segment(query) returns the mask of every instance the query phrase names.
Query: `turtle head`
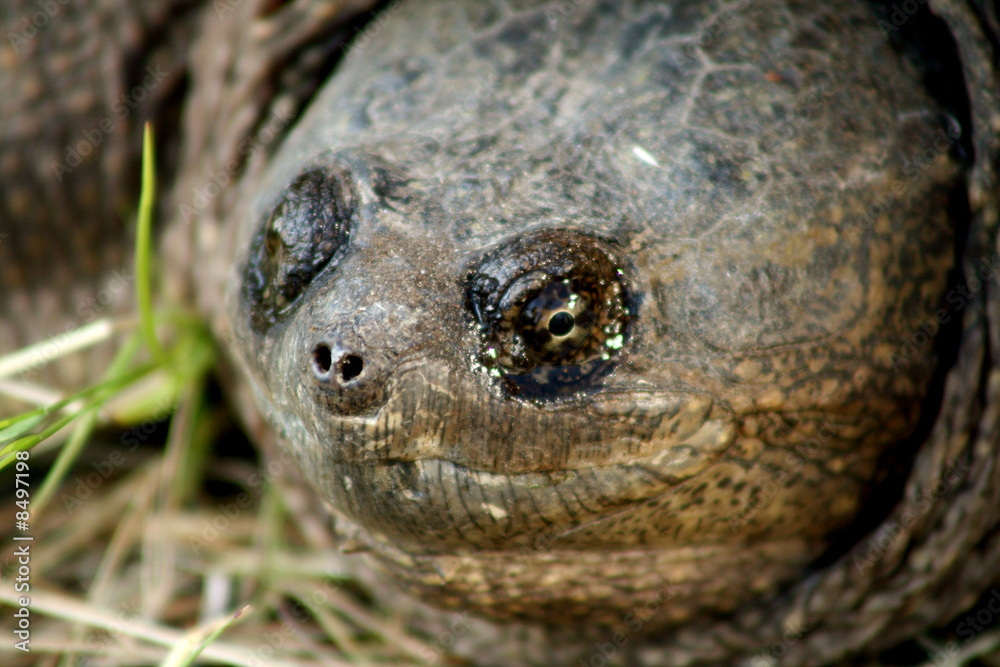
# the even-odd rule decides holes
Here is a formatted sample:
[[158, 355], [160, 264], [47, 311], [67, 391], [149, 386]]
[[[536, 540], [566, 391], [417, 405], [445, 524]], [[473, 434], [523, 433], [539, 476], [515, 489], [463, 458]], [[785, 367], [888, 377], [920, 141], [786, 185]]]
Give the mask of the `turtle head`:
[[[958, 173], [949, 153], [956, 135], [919, 86], [919, 78], [872, 31], [844, 31], [821, 51], [776, 53], [721, 37], [702, 53], [685, 41], [693, 18], [641, 12], [626, 2], [617, 10], [583, 9], [560, 23], [533, 9], [446, 46], [408, 41], [405, 34], [434, 34], [442, 13], [410, 2], [385, 27], [379, 53], [350, 61], [325, 87], [283, 147], [246, 213], [233, 313], [241, 354], [268, 420], [307, 476], [384, 568], [429, 600], [507, 618], [612, 624], [670, 581], [671, 601], [649, 630], [708, 611], [726, 611], [794, 577], [827, 546], [828, 535], [853, 517], [882, 452], [911, 433], [935, 366], [930, 337], [913, 339], [940, 305], [952, 259], [948, 195]], [[732, 38], [766, 29], [777, 35], [761, 44], [792, 44], [797, 22], [771, 26], [766, 9], [750, 7], [733, 19]], [[457, 3], [458, 26], [490, 20]], [[613, 60], [580, 54], [619, 53]]]

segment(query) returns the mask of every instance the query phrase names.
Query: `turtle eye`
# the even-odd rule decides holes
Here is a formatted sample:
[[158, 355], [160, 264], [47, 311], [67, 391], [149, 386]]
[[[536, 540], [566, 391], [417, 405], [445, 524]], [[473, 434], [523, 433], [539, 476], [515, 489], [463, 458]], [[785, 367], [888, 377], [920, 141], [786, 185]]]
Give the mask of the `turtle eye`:
[[495, 376], [503, 378], [516, 393], [539, 396], [563, 394], [601, 375], [609, 368], [623, 345], [630, 316], [619, 262], [614, 259], [610, 244], [576, 232], [548, 230], [517, 240], [488, 254], [470, 276], [467, 289], [469, 304], [485, 336], [479, 361]]
[[290, 311], [298, 298], [316, 276], [339, 257], [347, 242], [350, 222], [355, 207], [348, 176], [342, 172], [316, 168], [302, 174], [292, 182], [252, 243], [244, 277], [244, 297], [249, 307], [251, 324], [256, 331], [263, 331]]

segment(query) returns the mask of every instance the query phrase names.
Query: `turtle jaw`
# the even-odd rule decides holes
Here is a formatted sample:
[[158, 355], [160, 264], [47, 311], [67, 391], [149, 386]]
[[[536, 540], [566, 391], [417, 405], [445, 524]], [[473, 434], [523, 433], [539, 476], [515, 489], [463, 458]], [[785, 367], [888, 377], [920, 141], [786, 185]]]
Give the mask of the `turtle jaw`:
[[[380, 407], [364, 415], [333, 414], [318, 403], [307, 420], [297, 416], [305, 412], [293, 400], [272, 417], [284, 426], [287, 448], [296, 453], [302, 469], [326, 499], [355, 522], [414, 553], [471, 548], [501, 548], [519, 535], [532, 538], [560, 526], [561, 542], [592, 545], [594, 539], [577, 536], [572, 529], [663, 494], [714, 464], [734, 442], [738, 428], [731, 413], [704, 394], [667, 391], [609, 389], [559, 403], [535, 403], [505, 396], [484, 377], [479, 383], [426, 360], [402, 365], [386, 390], [387, 399]], [[631, 538], [621, 535], [608, 544], [620, 545]]]
[[[474, 550], [508, 550], [538, 540], [572, 550], [617, 549], [629, 544], [670, 542], [672, 537], [665, 524], [631, 534], [624, 530], [604, 530], [599, 527], [669, 517], [671, 509], [662, 510], [659, 499], [708, 467], [733, 440], [735, 426], [710, 421], [684, 443], [625, 463], [610, 463], [575, 469], [513, 473], [486, 472], [440, 458], [331, 463], [307, 473], [336, 510], [366, 529], [375, 541], [398, 546], [411, 553], [444, 553]], [[707, 442], [717, 446], [717, 451], [709, 452]]]
[[680, 480], [714, 459], [731, 443], [735, 433], [733, 412], [707, 393], [684, 389], [627, 386], [623, 380], [556, 401], [532, 401], [510, 396], [490, 378], [437, 360], [419, 357], [398, 362], [394, 374], [386, 383], [380, 405], [358, 415], [327, 408], [324, 388], [312, 393], [312, 402], [289, 410], [311, 416], [306, 426], [326, 464], [404, 462], [435, 459], [448, 460], [475, 471], [502, 474], [549, 473], [644, 462], [659, 467], [662, 476]]
[[[707, 528], [699, 543], [670, 543], [677, 533], [656, 521], [673, 513], [668, 500], [673, 493], [684, 496], [683, 482], [658, 478], [649, 464], [615, 465], [578, 472], [510, 475], [482, 473], [437, 459], [412, 462], [334, 465], [324, 482], [339, 486], [333, 497], [338, 533], [397, 586], [431, 605], [503, 622], [522, 621], [559, 627], [569, 632], [602, 627], [636, 636], [656, 633], [710, 613], [726, 613], [801, 575], [803, 565], [821, 553], [821, 540], [795, 536], [763, 541], [747, 540], [724, 529], [712, 536]], [[646, 523], [652, 530], [635, 530]]]

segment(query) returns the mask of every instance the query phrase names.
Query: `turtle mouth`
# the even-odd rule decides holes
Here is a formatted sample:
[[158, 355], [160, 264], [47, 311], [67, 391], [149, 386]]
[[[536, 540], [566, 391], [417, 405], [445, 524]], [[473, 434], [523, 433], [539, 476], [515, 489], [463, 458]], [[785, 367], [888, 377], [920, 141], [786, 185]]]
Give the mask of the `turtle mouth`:
[[584, 470], [617, 465], [643, 465], [659, 478], [681, 480], [715, 458], [734, 439], [736, 420], [731, 410], [705, 393], [611, 387], [557, 402], [534, 402], [501, 395], [493, 384], [469, 382], [468, 377], [450, 371], [443, 365], [423, 363], [404, 366], [387, 389], [385, 400], [376, 410], [362, 416], [319, 411], [304, 426], [321, 446], [325, 464], [358, 463], [402, 463], [435, 460], [449, 461], [471, 471], [508, 475]]
[[646, 504], [688, 480], [710, 465], [716, 457], [699, 453], [692, 447], [678, 447], [671, 451], [646, 457], [627, 464], [620, 463], [575, 470], [509, 474], [478, 471], [444, 459], [334, 464], [322, 487], [339, 511], [359, 525], [377, 542], [404, 548], [411, 553], [447, 553], [462, 550], [515, 550], [541, 543], [554, 548], [586, 550], [599, 545], [621, 547], [633, 537], [602, 531], [601, 526], [656, 511], [657, 504]]
[[572, 401], [538, 403], [502, 396], [490, 382], [469, 382], [469, 375], [449, 370], [446, 365], [423, 362], [401, 365], [385, 393], [385, 402], [367, 415], [336, 414], [315, 403], [312, 413], [285, 406], [277, 420], [286, 426], [287, 446], [298, 455], [301, 469], [336, 509], [383, 544], [401, 545], [411, 553], [441, 553], [462, 549], [508, 549], [520, 539], [551, 541], [567, 548], [590, 548], [595, 543], [648, 538], [614, 537], [599, 524], [659, 513], [655, 503], [642, 510], [639, 506], [678, 487], [716, 462], [736, 439], [737, 421], [732, 412], [704, 393], [609, 388], [576, 397]]
[[702, 393], [606, 390], [571, 402], [538, 404], [498, 397], [488, 387], [478, 392], [463, 388], [442, 368], [425, 365], [401, 374], [383, 406], [369, 416], [342, 416], [304, 424], [321, 445], [308, 450], [321, 453], [303, 466], [323, 493], [344, 514], [385, 543], [405, 542], [414, 553], [461, 548], [506, 549], [521, 539], [550, 541], [573, 549], [603, 541], [599, 524], [646, 512], [635, 507], [675, 488], [715, 463], [736, 439], [737, 423], [732, 413]]

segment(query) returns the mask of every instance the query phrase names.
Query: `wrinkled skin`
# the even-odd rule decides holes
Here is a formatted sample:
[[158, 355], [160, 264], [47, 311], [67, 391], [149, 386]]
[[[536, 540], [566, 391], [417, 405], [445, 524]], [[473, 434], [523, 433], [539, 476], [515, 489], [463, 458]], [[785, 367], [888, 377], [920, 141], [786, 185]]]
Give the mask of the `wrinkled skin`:
[[[728, 611], [794, 577], [828, 545], [826, 537], [853, 517], [881, 453], [910, 433], [933, 370], [932, 346], [904, 350], [908, 337], [941, 306], [953, 254], [947, 196], [960, 175], [949, 150], [959, 136], [954, 120], [921, 90], [918, 72], [886, 44], [864, 6], [745, 8], [708, 46], [696, 47], [696, 36], [716, 16], [709, 5], [649, 6], [642, 3], [583, 3], [562, 17], [540, 8], [510, 15], [485, 3], [440, 2], [399, 7], [361, 57], [349, 58], [315, 100], [275, 158], [241, 224], [247, 267], [235, 282], [232, 315], [260, 404], [307, 476], [393, 576], [428, 600], [501, 618], [612, 624], [667, 584], [671, 603], [647, 631], [710, 611]], [[579, 332], [596, 347], [565, 358], [547, 354], [520, 312], [545, 289], [569, 279], [571, 293], [595, 284], [584, 311], [603, 321]], [[552, 292], [552, 313], [570, 302]], [[872, 207], [892, 191], [892, 204]]]
[[[160, 238], [168, 294], [204, 315], [225, 354], [217, 373], [249, 433], [269, 460], [293, 455], [335, 512], [346, 550], [369, 550], [376, 565], [413, 593], [459, 615], [422, 608], [408, 617], [442, 649], [484, 664], [598, 664], [609, 648], [627, 664], [826, 664], [886, 649], [977, 608], [977, 596], [1000, 580], [1000, 294], [983, 268], [997, 265], [1000, 120], [996, 6], [971, 0], [927, 0], [917, 16], [875, 17], [864, 4], [737, 3], [726, 12], [710, 3], [597, 9], [588, 2], [408, 2], [362, 27], [369, 0], [279, 3], [269, 0], [58, 3], [58, 16], [34, 32], [25, 27], [39, 7], [34, 0], [13, 0], [0, 11], [9, 38], [0, 47], [0, 353], [128, 308], [127, 212], [135, 191], [142, 121], [153, 120], [161, 159]], [[926, 94], [919, 72], [895, 51], [902, 31], [925, 32], [927, 7], [957, 44], [944, 110]], [[29, 379], [75, 386], [107, 365], [108, 348], [61, 361]], [[409, 603], [358, 568], [381, 604], [401, 612]], [[950, 331], [933, 343], [943, 296]], [[343, 572], [359, 558], [330, 553], [331, 568]], [[882, 456], [894, 449], [903, 467], [886, 466]], [[359, 37], [343, 58], [337, 49], [354, 33]]]

